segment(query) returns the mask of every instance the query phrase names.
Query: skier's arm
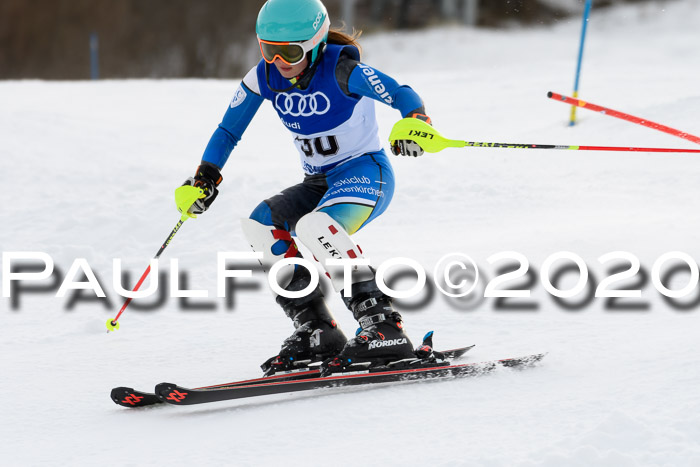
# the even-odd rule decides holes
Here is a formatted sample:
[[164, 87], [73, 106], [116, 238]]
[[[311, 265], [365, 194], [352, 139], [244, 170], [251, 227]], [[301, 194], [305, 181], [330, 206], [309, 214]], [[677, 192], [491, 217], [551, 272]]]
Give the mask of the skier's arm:
[[419, 95], [410, 87], [405, 85], [400, 85], [391, 77], [375, 69], [348, 57], [341, 57], [336, 68], [336, 76], [339, 86], [347, 95], [362, 96], [371, 98], [389, 105], [393, 108], [399, 110], [403, 118], [418, 114], [425, 115], [423, 102]]
[[221, 122], [213, 134], [204, 152], [201, 163], [197, 169], [194, 176], [187, 179], [182, 186], [176, 189], [176, 204], [178, 211], [191, 217], [195, 217], [208, 209], [218, 195], [217, 186], [222, 182], [221, 170], [255, 114], [263, 100], [259, 93], [259, 89], [254, 67], [246, 76], [236, 92]]
[[[423, 102], [419, 95], [410, 86], [400, 85], [392, 78], [375, 69], [361, 63], [347, 56], [341, 57], [336, 68], [336, 78], [342, 91], [350, 96], [367, 97], [383, 102], [400, 111], [403, 118], [412, 117], [425, 121], [430, 124], [431, 120], [426, 114]], [[393, 154], [418, 157], [425, 152], [416, 142], [409, 140], [392, 140], [391, 149]]]
[[224, 166], [233, 149], [239, 141], [264, 99], [260, 96], [255, 67], [246, 76], [237, 90], [221, 122], [213, 134], [203, 154], [202, 162], [213, 165], [220, 169]]

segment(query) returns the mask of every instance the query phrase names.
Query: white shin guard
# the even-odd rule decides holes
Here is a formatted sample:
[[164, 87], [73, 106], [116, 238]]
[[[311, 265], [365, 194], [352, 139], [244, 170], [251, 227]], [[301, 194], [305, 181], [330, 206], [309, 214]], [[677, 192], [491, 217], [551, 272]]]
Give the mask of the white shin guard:
[[[303, 216], [296, 224], [296, 233], [298, 238], [313, 254], [316, 260], [320, 262], [330, 278], [334, 288], [338, 293], [345, 289], [349, 284], [371, 279], [374, 275], [360, 249], [341, 225], [326, 213], [315, 211]], [[348, 272], [348, 278], [345, 277], [345, 268], [339, 265], [333, 266], [327, 264], [327, 260], [354, 260], [365, 261], [364, 265], [353, 265]]]

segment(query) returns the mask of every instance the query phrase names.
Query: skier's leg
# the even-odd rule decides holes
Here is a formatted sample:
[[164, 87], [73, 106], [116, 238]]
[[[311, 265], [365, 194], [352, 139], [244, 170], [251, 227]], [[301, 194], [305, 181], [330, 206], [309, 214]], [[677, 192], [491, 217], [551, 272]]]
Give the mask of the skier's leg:
[[[345, 164], [327, 174], [329, 189], [314, 212], [305, 215], [297, 222], [296, 231], [298, 237], [324, 266], [327, 259], [364, 259], [363, 251], [349, 237], [383, 212], [390, 202], [394, 187], [393, 172], [383, 152], [372, 155], [367, 155]], [[413, 346], [404, 332], [400, 314], [392, 308], [391, 299], [377, 288], [373, 269], [366, 265], [354, 266], [351, 282], [351, 291], [346, 298], [344, 290], [345, 285], [342, 267], [326, 267], [335, 290], [341, 292], [346, 305], [360, 325], [361, 330], [355, 338], [348, 341], [340, 355], [349, 359], [392, 360], [414, 357]]]
[[[262, 266], [266, 273], [277, 260], [287, 257], [301, 256], [291, 234], [299, 218], [314, 208], [325, 191], [326, 186], [324, 177], [307, 177], [304, 183], [288, 188], [281, 193], [264, 201], [254, 210], [249, 219], [242, 219], [243, 231], [253, 250], [263, 253]], [[292, 362], [309, 359], [318, 360], [336, 354], [345, 344], [346, 338], [337, 325], [325, 302], [322, 290], [318, 287], [309, 294], [300, 298], [287, 298], [277, 294], [276, 300], [294, 324], [295, 332], [283, 342], [280, 353], [263, 364], [263, 368], [267, 373], [291, 367]], [[304, 290], [309, 285], [311, 277], [307, 269], [290, 265], [280, 272], [278, 281], [283, 289], [290, 291]]]

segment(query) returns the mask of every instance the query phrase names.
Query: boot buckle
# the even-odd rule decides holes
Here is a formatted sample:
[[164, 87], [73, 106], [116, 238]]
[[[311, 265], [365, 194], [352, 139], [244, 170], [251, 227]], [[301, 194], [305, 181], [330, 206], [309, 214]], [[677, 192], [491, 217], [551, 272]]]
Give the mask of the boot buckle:
[[374, 298], [370, 298], [359, 303], [354, 307], [353, 308], [353, 312], [356, 314], [363, 312], [377, 305], [378, 301]]
[[382, 322], [387, 320], [386, 314], [380, 313], [378, 314], [368, 316], [364, 316], [358, 319], [358, 322], [363, 330], [368, 328], [375, 324]]

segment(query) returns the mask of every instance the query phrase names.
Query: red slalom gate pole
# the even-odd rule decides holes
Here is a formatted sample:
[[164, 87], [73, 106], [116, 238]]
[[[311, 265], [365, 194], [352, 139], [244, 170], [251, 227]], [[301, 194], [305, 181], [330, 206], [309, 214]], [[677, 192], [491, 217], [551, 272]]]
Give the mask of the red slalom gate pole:
[[612, 151], [621, 151], [644, 152], [655, 152], [678, 153], [700, 153], [700, 149], [684, 149], [662, 148], [652, 148], [630, 147], [617, 147], [595, 146], [578, 146], [574, 149], [583, 150]]
[[489, 147], [519, 149], [545, 149], [568, 150], [606, 151], [654, 152], [667, 153], [700, 153], [700, 149], [666, 148], [654, 148], [618, 146], [596, 146], [574, 145], [558, 145], [536, 144], [510, 143], [471, 142], [450, 140], [461, 144], [458, 146], [455, 144], [448, 147]]
[[550, 98], [568, 104], [598, 112], [657, 130], [700, 144], [700, 137], [657, 123], [631, 115], [598, 105], [578, 99], [566, 96], [549, 91], [547, 95]]

